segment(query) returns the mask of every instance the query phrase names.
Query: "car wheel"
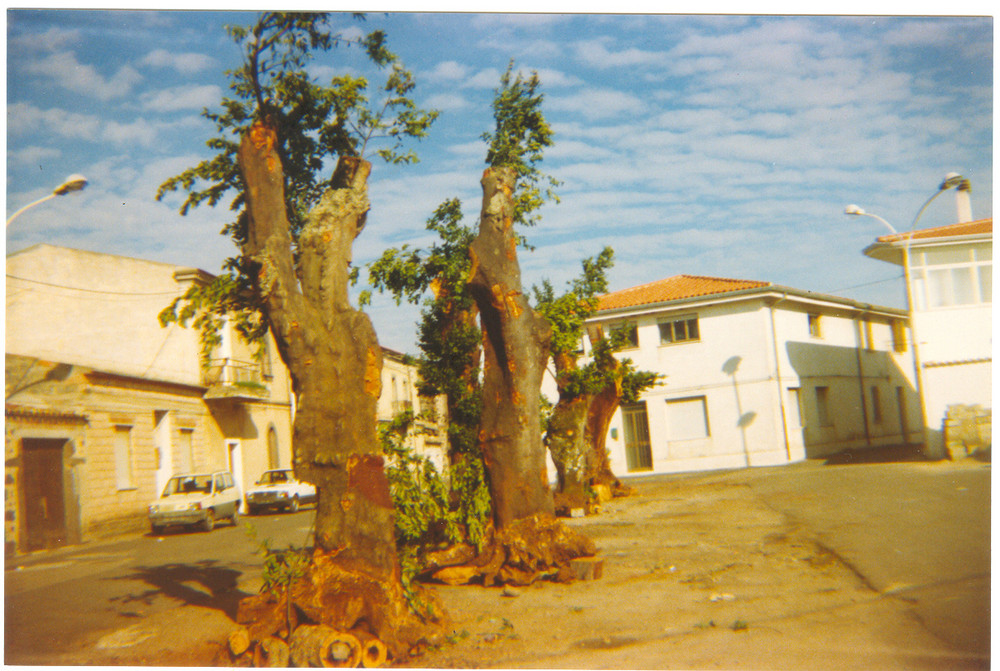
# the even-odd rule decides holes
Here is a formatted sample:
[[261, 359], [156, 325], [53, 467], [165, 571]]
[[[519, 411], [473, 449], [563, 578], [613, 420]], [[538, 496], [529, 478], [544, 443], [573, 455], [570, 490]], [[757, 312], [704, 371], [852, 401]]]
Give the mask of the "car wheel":
[[202, 527], [204, 531], [209, 532], [213, 530], [215, 523], [215, 514], [213, 509], [207, 509], [205, 518], [202, 522]]
[[288, 512], [293, 513], [297, 512], [299, 509], [299, 500], [297, 496], [292, 499], [292, 500], [288, 506]]
[[232, 516], [230, 518], [234, 526], [239, 526], [239, 509], [237, 505], [233, 512]]

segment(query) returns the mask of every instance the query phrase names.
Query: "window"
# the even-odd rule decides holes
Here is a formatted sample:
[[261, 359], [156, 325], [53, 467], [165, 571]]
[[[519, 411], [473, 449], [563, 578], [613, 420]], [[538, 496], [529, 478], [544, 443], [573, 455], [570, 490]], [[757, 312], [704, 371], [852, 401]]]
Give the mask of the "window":
[[992, 250], [988, 243], [969, 246], [954, 246], [915, 252], [911, 257], [911, 270], [914, 289], [916, 308], [921, 310], [992, 302]]
[[611, 328], [612, 337], [616, 339], [621, 338], [623, 348], [628, 349], [634, 349], [639, 347], [637, 325], [634, 321], [613, 326]]
[[658, 324], [660, 335], [660, 344], [662, 345], [688, 341], [694, 341], [699, 340], [700, 336], [697, 316], [693, 315], [688, 315], [675, 318], [668, 321], [662, 321]]
[[832, 426], [831, 416], [829, 410], [829, 388], [825, 386], [820, 386], [815, 388], [817, 412], [817, 416], [818, 422], [821, 427], [827, 427]]
[[883, 419], [881, 401], [879, 388], [876, 386], [872, 386], [870, 391], [872, 406], [872, 416], [874, 424], [881, 424]]
[[115, 426], [113, 443], [115, 463], [116, 485], [118, 490], [134, 489], [132, 466], [131, 426]]
[[668, 436], [670, 440], [686, 440], [707, 438], [710, 436], [705, 396], [695, 397], [667, 401]]
[[820, 314], [810, 314], [807, 316], [808, 324], [808, 331], [810, 336], [817, 338], [822, 337], [820, 318]]

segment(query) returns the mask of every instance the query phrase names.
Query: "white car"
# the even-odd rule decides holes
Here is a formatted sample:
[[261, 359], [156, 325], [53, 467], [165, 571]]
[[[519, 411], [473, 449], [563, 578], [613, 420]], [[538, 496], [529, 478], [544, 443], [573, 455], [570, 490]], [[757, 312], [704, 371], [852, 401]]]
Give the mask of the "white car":
[[264, 472], [256, 484], [247, 491], [246, 496], [247, 512], [255, 514], [266, 509], [281, 509], [290, 512], [296, 512], [302, 504], [313, 503], [318, 499], [316, 489], [313, 485], [299, 481], [295, 478], [292, 469], [272, 469]]
[[170, 478], [160, 497], [149, 504], [148, 513], [153, 534], [160, 534], [169, 525], [199, 525], [206, 531], [211, 531], [219, 519], [230, 519], [234, 526], [238, 525], [239, 516], [240, 494], [231, 473], [226, 470], [209, 473], [177, 475]]

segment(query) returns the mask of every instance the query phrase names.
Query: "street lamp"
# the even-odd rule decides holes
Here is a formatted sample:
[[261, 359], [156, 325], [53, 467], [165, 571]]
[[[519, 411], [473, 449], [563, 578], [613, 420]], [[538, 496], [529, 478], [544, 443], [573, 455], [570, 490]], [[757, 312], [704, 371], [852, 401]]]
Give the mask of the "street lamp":
[[[970, 188], [970, 180], [957, 173], [952, 172], [947, 174], [935, 193], [926, 200], [915, 216], [908, 233], [904, 234], [903, 255], [903, 264], [908, 315], [913, 346], [913, 353], [917, 390], [920, 408], [923, 442], [926, 450], [928, 445], [927, 436], [927, 416], [924, 390], [925, 388], [922, 363], [920, 358], [919, 343], [914, 315], [914, 302], [910, 256], [910, 249], [919, 218], [934, 199], [943, 192], [954, 187], [967, 192]], [[879, 221], [889, 229], [892, 235], [900, 235], [892, 225], [882, 217], [868, 212], [856, 205], [847, 205], [844, 211], [846, 215], [871, 217]], [[896, 244], [894, 239], [890, 244]]]
[[9, 226], [14, 219], [27, 210], [39, 204], [55, 197], [82, 190], [87, 186], [88, 182], [84, 176], [79, 174], [73, 174], [46, 196], [24, 206], [18, 210], [6, 220], [6, 226]]

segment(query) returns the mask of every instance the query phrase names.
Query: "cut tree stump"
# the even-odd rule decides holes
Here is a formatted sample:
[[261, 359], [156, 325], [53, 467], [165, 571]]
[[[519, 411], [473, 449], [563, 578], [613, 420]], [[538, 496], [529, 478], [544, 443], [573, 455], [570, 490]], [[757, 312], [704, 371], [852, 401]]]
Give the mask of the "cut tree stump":
[[364, 630], [357, 629], [350, 632], [360, 643], [361, 647], [361, 666], [367, 668], [376, 668], [384, 666], [388, 659], [388, 651], [386, 646], [375, 636]]
[[575, 577], [580, 580], [596, 580], [602, 578], [604, 560], [596, 557], [581, 557], [570, 560], [570, 564], [575, 574]]
[[289, 666], [290, 660], [290, 652], [288, 644], [280, 638], [269, 636], [260, 641], [256, 647], [254, 653], [254, 666], [258, 668], [268, 667], [269, 668], [284, 668]]
[[233, 656], [237, 657], [241, 655], [249, 649], [251, 643], [251, 639], [248, 631], [244, 626], [230, 633], [228, 637], [228, 647]]
[[353, 635], [343, 632], [339, 632], [326, 625], [301, 625], [293, 632], [289, 641], [291, 664], [297, 667], [333, 667], [352, 668], [357, 667], [361, 659], [361, 644]]

